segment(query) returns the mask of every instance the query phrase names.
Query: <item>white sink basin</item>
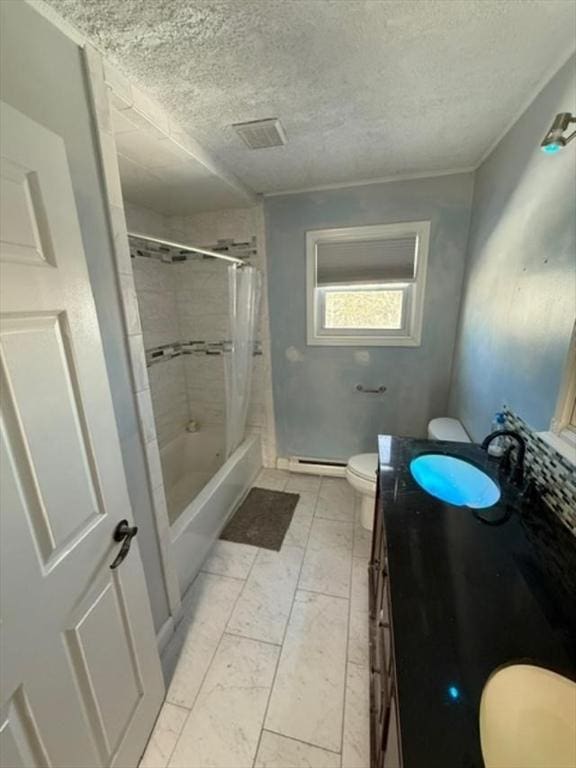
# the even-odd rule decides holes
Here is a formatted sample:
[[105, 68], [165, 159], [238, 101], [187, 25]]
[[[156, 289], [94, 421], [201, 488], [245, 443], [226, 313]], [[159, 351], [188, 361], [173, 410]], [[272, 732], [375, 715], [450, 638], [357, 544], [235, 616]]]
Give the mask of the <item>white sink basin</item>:
[[488, 679], [482, 694], [480, 708], [480, 728], [482, 752], [486, 768], [574, 768], [576, 764], [576, 683], [548, 670], [530, 665], [513, 665], [499, 670]]
[[410, 464], [410, 470], [413, 477], [420, 486], [431, 495], [441, 500], [457, 506], [466, 506], [477, 509], [485, 508], [494, 505], [500, 498], [500, 490], [496, 483], [486, 474], [468, 462], [454, 457], [440, 454], [427, 454], [413, 459]]

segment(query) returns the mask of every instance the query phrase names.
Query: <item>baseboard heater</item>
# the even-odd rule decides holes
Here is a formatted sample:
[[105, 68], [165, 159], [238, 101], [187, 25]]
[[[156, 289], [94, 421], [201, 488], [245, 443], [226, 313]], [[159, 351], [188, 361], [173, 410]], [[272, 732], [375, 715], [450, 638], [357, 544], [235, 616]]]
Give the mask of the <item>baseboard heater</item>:
[[278, 458], [277, 463], [278, 469], [282, 469], [297, 473], [343, 477], [347, 466], [346, 462], [328, 459], [324, 459], [301, 457], [291, 457], [287, 458]]

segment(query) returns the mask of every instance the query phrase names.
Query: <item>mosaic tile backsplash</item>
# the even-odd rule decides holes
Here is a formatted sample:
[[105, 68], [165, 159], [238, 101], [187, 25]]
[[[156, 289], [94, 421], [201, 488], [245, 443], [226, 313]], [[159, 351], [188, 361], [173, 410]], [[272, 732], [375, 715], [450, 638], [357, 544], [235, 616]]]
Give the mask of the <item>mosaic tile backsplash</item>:
[[519, 432], [526, 442], [526, 454], [525, 463], [527, 475], [536, 482], [544, 502], [576, 536], [576, 468], [565, 458], [547, 443], [518, 416], [509, 409], [505, 407], [506, 426]]

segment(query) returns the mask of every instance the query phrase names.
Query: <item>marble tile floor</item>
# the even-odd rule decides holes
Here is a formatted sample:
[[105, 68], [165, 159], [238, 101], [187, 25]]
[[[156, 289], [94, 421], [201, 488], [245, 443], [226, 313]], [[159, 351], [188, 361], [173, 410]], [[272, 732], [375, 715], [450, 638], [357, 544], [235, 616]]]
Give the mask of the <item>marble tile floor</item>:
[[280, 552], [218, 540], [183, 600], [184, 617], [165, 652], [163, 662], [169, 681], [166, 698], [139, 768], [369, 768], [369, 698], [367, 565], [371, 538], [361, 527], [353, 493], [344, 479], [293, 474], [265, 468], [253, 485], [297, 493], [301, 496]]

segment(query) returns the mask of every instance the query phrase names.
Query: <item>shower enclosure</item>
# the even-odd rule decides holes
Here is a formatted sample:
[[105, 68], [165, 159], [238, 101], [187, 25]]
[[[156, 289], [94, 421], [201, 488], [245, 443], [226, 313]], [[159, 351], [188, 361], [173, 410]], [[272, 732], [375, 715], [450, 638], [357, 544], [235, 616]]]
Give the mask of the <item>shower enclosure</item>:
[[256, 341], [260, 299], [260, 273], [243, 258], [219, 258], [169, 243], [141, 237], [130, 237], [131, 251], [162, 470], [171, 537], [179, 562], [181, 587], [185, 588], [194, 572], [192, 563], [199, 565], [232, 506], [244, 490], [244, 480], [260, 461], [259, 444], [245, 439], [255, 353], [259, 353]]

